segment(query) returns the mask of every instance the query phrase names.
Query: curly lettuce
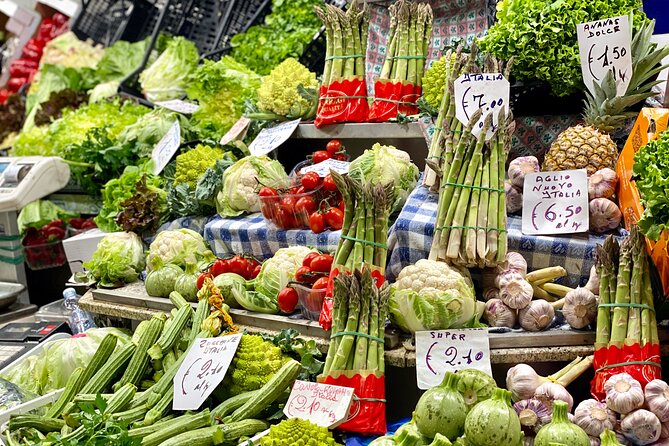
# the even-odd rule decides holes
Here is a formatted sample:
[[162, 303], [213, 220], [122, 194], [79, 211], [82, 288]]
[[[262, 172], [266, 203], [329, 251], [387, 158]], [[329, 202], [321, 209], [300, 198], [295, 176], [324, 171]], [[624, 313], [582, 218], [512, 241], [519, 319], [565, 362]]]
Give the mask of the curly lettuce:
[[118, 287], [135, 281], [145, 266], [144, 244], [137, 234], [130, 232], [120, 232], [107, 235], [100, 241], [90, 261], [84, 263], [84, 267], [88, 269], [90, 274], [102, 287]]
[[185, 93], [187, 86], [190, 82], [192, 73], [196, 69], [199, 57], [196, 45], [192, 42], [183, 37], [178, 36], [169, 41], [165, 50], [155, 61], [140, 74], [139, 79], [143, 92], [148, 100], [155, 102], [181, 98]]
[[644, 235], [652, 240], [658, 240], [664, 230], [669, 229], [669, 197], [667, 193], [669, 186], [669, 132], [665, 131], [655, 140], [640, 148], [634, 157], [634, 164], [633, 169], [636, 185], [641, 196], [641, 202], [645, 208], [642, 217], [638, 222], [639, 228]]

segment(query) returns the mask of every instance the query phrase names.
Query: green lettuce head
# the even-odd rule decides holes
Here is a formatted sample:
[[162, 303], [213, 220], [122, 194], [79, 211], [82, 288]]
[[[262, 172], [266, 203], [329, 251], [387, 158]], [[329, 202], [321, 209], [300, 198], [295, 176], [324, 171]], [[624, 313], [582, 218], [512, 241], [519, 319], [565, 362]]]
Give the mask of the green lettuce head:
[[286, 248], [282, 248], [277, 251], [273, 257], [265, 261], [258, 276], [255, 280], [255, 290], [260, 293], [276, 301], [278, 294], [290, 281], [294, 279], [296, 271], [302, 264], [303, 258], [313, 250], [304, 246], [293, 246]]
[[185, 269], [187, 265], [213, 261], [215, 257], [200, 234], [192, 230], [183, 228], [176, 230], [168, 230], [160, 232], [153, 241], [150, 246], [147, 258], [147, 271], [158, 269], [167, 264], [173, 264]]
[[101, 285], [107, 287], [115, 287], [136, 281], [139, 274], [145, 267], [144, 245], [140, 237], [133, 232], [119, 232], [106, 235], [98, 244], [96, 250], [89, 262], [85, 262], [83, 266], [88, 269], [91, 276]]
[[192, 74], [197, 67], [199, 58], [197, 48], [194, 43], [182, 37], [178, 36], [173, 38], [168, 44], [164, 52], [147, 68], [141, 73], [139, 78], [143, 92], [148, 100], [153, 102], [181, 98], [186, 92], [186, 87], [190, 84]]

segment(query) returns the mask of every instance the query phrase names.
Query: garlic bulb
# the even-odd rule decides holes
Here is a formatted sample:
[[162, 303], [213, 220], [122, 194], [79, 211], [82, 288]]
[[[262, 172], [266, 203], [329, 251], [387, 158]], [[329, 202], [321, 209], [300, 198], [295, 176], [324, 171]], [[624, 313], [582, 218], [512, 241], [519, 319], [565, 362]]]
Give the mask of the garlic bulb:
[[585, 431], [590, 436], [598, 437], [605, 429], [613, 430], [616, 425], [616, 414], [608, 408], [605, 403], [601, 403], [593, 399], [589, 399], [581, 402], [574, 411], [575, 419], [575, 423]]
[[484, 289], [482, 296], [483, 300], [486, 302], [490, 301], [492, 299], [499, 299], [499, 289], [495, 287], [492, 287]]
[[532, 398], [533, 399], [522, 400], [514, 404], [514, 409], [518, 415], [523, 432], [527, 435], [534, 435], [545, 425], [551, 421], [551, 411], [539, 400]]
[[513, 309], [522, 309], [529, 305], [533, 297], [533, 289], [530, 283], [525, 280], [519, 273], [513, 272], [507, 272], [500, 276], [499, 282], [500, 294], [500, 299], [508, 306]]
[[593, 446], [600, 446], [601, 444], [601, 443], [600, 439], [595, 437], [589, 436], [590, 445]]
[[623, 434], [627, 439], [638, 445], [647, 445], [656, 441], [660, 438], [661, 430], [661, 424], [656, 415], [649, 411], [644, 409], [639, 409], [630, 413], [622, 419], [620, 426]]
[[523, 205], [523, 199], [522, 190], [512, 185], [507, 179], [505, 182], [506, 214], [513, 214], [521, 210]]
[[546, 382], [546, 378], [539, 375], [536, 372], [532, 367], [526, 364], [519, 364], [508, 370], [506, 378], [506, 386], [508, 390], [512, 392], [513, 400], [518, 401], [532, 398], [536, 390], [542, 383]]
[[594, 295], [599, 296], [600, 280], [595, 266], [593, 265], [591, 268], [588, 281], [584, 288], [592, 292]]
[[524, 257], [520, 253], [511, 251], [506, 254], [504, 262], [498, 266], [497, 266], [495, 270], [498, 275], [502, 274], [508, 271], [516, 272], [524, 277], [527, 273], [527, 263]]
[[662, 423], [661, 427], [661, 431], [660, 438], [663, 439], [669, 439], [669, 423], [665, 422], [666, 423]]
[[596, 198], [611, 198], [614, 194], [618, 179], [616, 172], [609, 168], [605, 168], [599, 170], [588, 178], [588, 197], [590, 201]]
[[527, 173], [531, 173], [540, 172], [540, 166], [537, 158], [533, 156], [524, 156], [513, 159], [510, 163], [507, 174], [511, 183], [522, 191], [524, 186], [524, 179]]
[[526, 308], [519, 310], [518, 321], [521, 327], [526, 330], [533, 332], [545, 330], [550, 325], [554, 318], [555, 313], [551, 304], [544, 300], [533, 300]]
[[494, 298], [486, 302], [483, 316], [490, 326], [495, 327], [505, 327], [512, 328], [516, 325], [517, 319], [516, 312], [503, 303], [500, 299]]
[[557, 400], [564, 401], [568, 406], [568, 411], [571, 411], [573, 404], [573, 398], [563, 385], [552, 382], [545, 382], [538, 387], [535, 392], [534, 397], [543, 402], [549, 409], [553, 407], [553, 402]]
[[590, 231], [597, 233], [602, 233], [617, 228], [620, 224], [622, 218], [622, 214], [618, 206], [612, 201], [606, 198], [596, 198], [589, 202], [589, 211]]
[[585, 288], [579, 287], [567, 293], [562, 310], [563, 315], [568, 323], [572, 328], [579, 329], [584, 328], [595, 321], [597, 314], [597, 297], [590, 291]]
[[644, 391], [646, 405], [650, 411], [654, 413], [663, 424], [669, 421], [669, 385], [661, 379], [654, 379], [647, 384]]
[[626, 373], [619, 373], [611, 377], [605, 382], [604, 387], [606, 395], [606, 403], [608, 408], [620, 414], [627, 414], [641, 407], [644, 403], [644, 394], [639, 382], [630, 375]]

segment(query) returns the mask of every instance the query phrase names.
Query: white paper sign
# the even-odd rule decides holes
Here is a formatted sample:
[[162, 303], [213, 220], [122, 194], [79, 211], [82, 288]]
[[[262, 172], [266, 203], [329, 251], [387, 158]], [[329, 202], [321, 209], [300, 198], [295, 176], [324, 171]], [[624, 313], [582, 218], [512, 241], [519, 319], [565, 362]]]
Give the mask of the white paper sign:
[[191, 103], [176, 99], [173, 100], [157, 102], [155, 104], [167, 109], [173, 111], [184, 114], [191, 114], [199, 109], [199, 105]]
[[301, 121], [299, 118], [295, 120], [286, 122], [271, 128], [267, 128], [262, 130], [250, 145], [249, 148], [251, 155], [258, 156], [265, 155], [278, 147], [289, 139]]
[[220, 145], [224, 145], [228, 144], [234, 140], [237, 139], [245, 133], [251, 121], [249, 118], [242, 116], [230, 129], [220, 140]]
[[595, 95], [594, 82], [601, 83], [605, 75], [612, 70], [617, 84], [617, 92], [619, 96], [625, 93], [630, 83], [633, 69], [632, 65], [631, 46], [632, 33], [628, 16], [621, 16], [590, 22], [577, 24], [577, 31], [581, 66], [584, 83], [591, 93]]
[[307, 420], [319, 426], [330, 428], [337, 426], [346, 420], [352, 402], [354, 389], [352, 388], [297, 380], [294, 385], [283, 410], [284, 414], [289, 418], [297, 418]]
[[329, 174], [331, 170], [335, 171], [341, 174], [347, 174], [349, 170], [350, 162], [346, 161], [342, 161], [333, 159], [328, 159], [317, 164], [305, 167], [300, 170], [300, 174], [304, 174], [313, 171], [317, 173], [320, 177], [324, 177]]
[[589, 227], [589, 207], [586, 169], [576, 170], [532, 173], [525, 176], [523, 197], [522, 233], [527, 234], [561, 234], [585, 232]]
[[459, 329], [416, 332], [416, 358], [417, 382], [419, 389], [425, 390], [439, 385], [442, 381], [446, 371], [455, 372], [466, 369], [475, 369], [480, 370], [492, 376], [488, 333], [487, 329], [480, 328], [478, 329]]
[[498, 126], [498, 116], [500, 109], [504, 109], [505, 113], [509, 112], [510, 83], [501, 73], [484, 73], [482, 74], [464, 74], [455, 80], [454, 89], [456, 108], [456, 118], [465, 126], [469, 123], [471, 116], [479, 109], [483, 110], [480, 120], [475, 124], [472, 133], [477, 137], [481, 134], [485, 118], [492, 113], [493, 118], [491, 128], [487, 131], [486, 140], [491, 138]]
[[173, 410], [197, 410], [206, 399], [222, 381], [233, 359], [241, 338], [241, 333], [214, 338], [198, 339], [189, 350], [173, 381], [174, 389]]
[[179, 148], [181, 141], [180, 126], [177, 119], [165, 135], [161, 139], [154, 148], [151, 156], [154, 163], [153, 175], [159, 175], [165, 167], [170, 161]]

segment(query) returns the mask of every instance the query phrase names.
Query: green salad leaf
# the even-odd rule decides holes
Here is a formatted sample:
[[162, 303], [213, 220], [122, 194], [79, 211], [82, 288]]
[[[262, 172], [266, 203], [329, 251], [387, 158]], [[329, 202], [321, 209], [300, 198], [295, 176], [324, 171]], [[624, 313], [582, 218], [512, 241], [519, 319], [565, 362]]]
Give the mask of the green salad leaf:
[[139, 80], [145, 97], [153, 102], [181, 98], [185, 93], [186, 88], [189, 84], [191, 76], [197, 66], [199, 58], [197, 48], [194, 43], [179, 35], [170, 40], [164, 52], [148, 67], [140, 75]]
[[89, 270], [90, 275], [103, 287], [116, 287], [136, 281], [140, 272], [144, 269], [146, 262], [143, 243], [140, 237], [132, 232], [116, 232], [105, 236], [99, 243], [90, 261], [84, 263], [84, 267]]
[[658, 240], [663, 230], [669, 229], [669, 196], [667, 192], [669, 188], [669, 132], [665, 131], [655, 140], [640, 148], [635, 155], [633, 170], [635, 181], [641, 197], [641, 202], [645, 208], [642, 217], [638, 222], [639, 229], [648, 239]]

